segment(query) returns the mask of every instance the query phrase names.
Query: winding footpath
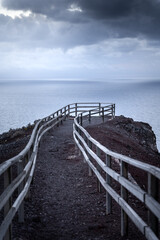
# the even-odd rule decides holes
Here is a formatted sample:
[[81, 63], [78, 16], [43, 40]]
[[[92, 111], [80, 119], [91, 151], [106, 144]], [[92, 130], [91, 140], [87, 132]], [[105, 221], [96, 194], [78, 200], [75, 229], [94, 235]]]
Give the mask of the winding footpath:
[[13, 225], [13, 239], [34, 240], [48, 239], [53, 240], [82, 240], [121, 239], [145, 239], [143, 236], [132, 223], [130, 223], [130, 231], [128, 237], [120, 237], [120, 207], [113, 201], [113, 214], [106, 216], [105, 211], [105, 190], [98, 194], [96, 184], [96, 180], [95, 176], [88, 177], [88, 167], [86, 163], [84, 163], [83, 159], [75, 145], [72, 134], [73, 119], [67, 119], [60, 127], [56, 127], [47, 132], [42, 138], [38, 154], [33, 183], [31, 187], [31, 192], [29, 200], [25, 204], [25, 221], [22, 225], [16, 220]]

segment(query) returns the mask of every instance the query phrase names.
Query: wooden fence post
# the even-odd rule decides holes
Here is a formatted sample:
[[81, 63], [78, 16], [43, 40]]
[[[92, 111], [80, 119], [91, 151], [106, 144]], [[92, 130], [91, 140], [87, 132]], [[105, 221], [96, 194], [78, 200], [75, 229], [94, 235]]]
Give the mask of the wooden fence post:
[[112, 118], [115, 118], [115, 104], [113, 104], [112, 107]]
[[59, 127], [59, 121], [58, 123], [59, 119], [59, 112], [57, 110], [56, 114], [57, 112], [57, 127]]
[[[121, 236], [124, 236], [128, 234], [128, 217], [124, 210], [121, 207]], [[122, 161], [121, 160], [120, 174], [122, 177], [127, 178], [128, 178], [128, 164]], [[128, 192], [122, 185], [121, 187], [121, 196], [127, 203], [128, 201]]]
[[66, 120], [66, 107], [64, 107], [64, 113], [65, 117], [64, 120]]
[[[77, 127], [77, 131], [81, 137], [81, 131], [79, 127]], [[78, 146], [79, 152], [79, 157], [81, 154], [81, 152]], [[78, 141], [80, 145], [80, 141], [78, 137]], [[79, 120], [79, 117], [78, 118]]]
[[99, 103], [99, 117], [101, 114], [101, 103]]
[[[106, 191], [106, 214], [110, 214], [112, 211], [112, 199], [109, 193]], [[106, 158], [106, 166], [110, 168], [111, 168], [111, 155], [110, 157], [107, 153]], [[109, 185], [111, 185], [111, 178], [106, 172], [106, 183]]]
[[[88, 138], [88, 145], [91, 150], [92, 150], [92, 143]], [[89, 176], [92, 176], [92, 170], [89, 165]]]
[[[84, 133], [83, 132], [82, 130], [81, 135], [84, 141], [88, 144], [88, 140]], [[86, 160], [84, 156], [83, 159], [84, 163], [86, 163]], [[85, 148], [85, 151], [88, 157], [88, 155], [87, 150]]]
[[[23, 201], [20, 206], [18, 210], [18, 219], [20, 223], [24, 222], [24, 201]], [[18, 165], [18, 176], [23, 170], [23, 160], [19, 160]], [[18, 196], [20, 194], [23, 189], [24, 185], [23, 181], [19, 186], [18, 189]]]
[[75, 103], [75, 115], [77, 118], [77, 103]]
[[102, 119], [104, 123], [104, 107], [102, 107]]
[[[148, 173], [148, 194], [154, 198], [156, 200], [158, 200], [158, 194], [159, 196], [158, 189], [159, 191], [158, 186], [158, 179], [154, 176], [152, 174]], [[159, 222], [157, 217], [149, 210], [148, 211], [148, 223], [151, 228], [156, 235], [158, 236], [158, 222]]]
[[81, 127], [83, 124], [83, 116], [81, 112], [80, 123]]
[[62, 109], [60, 109], [61, 119], [61, 126], [63, 124], [62, 115]]
[[68, 116], [70, 116], [70, 105], [68, 105]]
[[[12, 180], [12, 171], [11, 167], [7, 169], [4, 173], [4, 189], [6, 189], [10, 184]], [[4, 218], [6, 217], [12, 205], [12, 197], [10, 197], [8, 201], [6, 203], [4, 207]], [[4, 240], [11, 240], [12, 232], [12, 225], [10, 225], [8, 229], [4, 238]]]
[[[97, 186], [98, 192], [101, 192], [101, 185], [97, 177]], [[97, 146], [96, 149], [96, 154], [99, 158], [101, 154], [101, 151]], [[97, 167], [96, 165], [98, 172], [102, 173], [101, 172], [101, 169], [97, 163]]]
[[[25, 157], [25, 163], [27, 164], [29, 161], [32, 153], [31, 152], [31, 148], [28, 152], [28, 153]], [[25, 197], [25, 198], [27, 201], [30, 197], [30, 189], [29, 189]], [[26, 183], [29, 175], [29, 173], [28, 173], [25, 179], [25, 183]]]

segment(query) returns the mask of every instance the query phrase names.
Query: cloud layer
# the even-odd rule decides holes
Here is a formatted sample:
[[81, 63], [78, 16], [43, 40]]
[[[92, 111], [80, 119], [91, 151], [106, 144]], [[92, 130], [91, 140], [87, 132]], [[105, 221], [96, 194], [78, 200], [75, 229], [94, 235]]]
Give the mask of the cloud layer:
[[[102, 0], [78, 0], [74, 1], [70, 0], [33, 0], [1, 0], [1, 4], [5, 8], [6, 16], [0, 13], [0, 49], [1, 53], [0, 62], [2, 67], [1, 71], [5, 76], [5, 70], [9, 64], [7, 62], [10, 57], [10, 68], [17, 72], [17, 69], [27, 69], [28, 64], [35, 74], [38, 69], [44, 70], [50, 76], [65, 69], [68, 75], [72, 72], [78, 75], [83, 72], [82, 76], [90, 76], [94, 68], [97, 73], [96, 77], [107, 74], [119, 76], [118, 75], [124, 76], [126, 67], [131, 71], [127, 70], [126, 76], [142, 76], [146, 74], [159, 76], [158, 66], [160, 55], [160, 44], [159, 40], [160, 36], [160, 0], [114, 0], [110, 1]], [[13, 18], [7, 15], [7, 10], [26, 12], [29, 12], [28, 16], [23, 15]], [[154, 60], [155, 65], [148, 71], [149, 62], [143, 60], [147, 57]], [[137, 66], [137, 63], [141, 65], [142, 70]], [[58, 68], [55, 60], [57, 58]]]
[[[40, 0], [3, 0], [2, 5], [9, 9], [20, 10], [29, 10], [33, 13], [37, 14], [41, 14], [56, 21], [68, 22], [72, 24], [77, 24], [77, 28], [79, 24], [92, 24], [95, 29], [98, 29], [96, 25], [103, 25], [104, 35], [100, 34], [102, 38], [110, 36], [115, 37], [129, 37], [143, 35], [154, 39], [160, 37], [160, 30], [159, 26], [160, 22], [160, 0], [134, 0], [130, 1], [126, 0], [114, 0], [110, 1], [100, 0], [78, 0], [74, 1], [70, 0], [67, 1], [63, 0], [54, 0], [56, 1], [48, 0], [44, 1]], [[80, 9], [81, 11], [75, 10]]]

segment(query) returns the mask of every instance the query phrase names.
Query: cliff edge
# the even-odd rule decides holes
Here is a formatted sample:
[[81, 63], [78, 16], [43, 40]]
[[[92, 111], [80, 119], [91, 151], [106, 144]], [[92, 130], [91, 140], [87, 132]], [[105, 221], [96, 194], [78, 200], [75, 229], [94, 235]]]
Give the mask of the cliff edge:
[[86, 127], [86, 129], [90, 134], [94, 138], [109, 149], [116, 152], [147, 163], [155, 165], [160, 168], [160, 155], [157, 148], [156, 141], [156, 137], [153, 131], [151, 126], [147, 123], [135, 121], [131, 118], [129, 118], [122, 116], [117, 116], [113, 119], [103, 123]]

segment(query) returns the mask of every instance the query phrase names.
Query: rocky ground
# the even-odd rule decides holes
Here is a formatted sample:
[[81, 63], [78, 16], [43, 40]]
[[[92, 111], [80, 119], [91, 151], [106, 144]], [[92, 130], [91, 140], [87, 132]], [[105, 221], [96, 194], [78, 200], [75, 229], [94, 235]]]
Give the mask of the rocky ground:
[[[123, 116], [119, 116], [111, 120], [104, 123], [88, 126], [87, 130], [91, 135], [94, 138], [109, 149], [113, 151], [132, 158], [146, 163], [151, 164], [157, 167], [160, 167], [160, 154], [157, 149], [156, 141], [156, 137], [150, 125], [146, 123], [141, 122], [137, 122], [130, 118], [127, 118]], [[129, 171], [136, 181], [143, 189], [147, 191], [147, 175], [145, 172], [133, 167], [129, 167]], [[114, 162], [113, 168], [117, 171], [118, 167]]]
[[[113, 213], [109, 215], [105, 215], [105, 193], [103, 189], [101, 193], [97, 193], [97, 184], [95, 176], [88, 177], [88, 167], [83, 161], [82, 157], [75, 146], [72, 135], [72, 120], [67, 120], [62, 127], [53, 129], [46, 133], [41, 142], [38, 156], [33, 185], [32, 184], [30, 198], [25, 204], [25, 223], [19, 224], [16, 217], [13, 226], [13, 233], [14, 239], [20, 240], [41, 239], [70, 240], [69, 239], [79, 240], [100, 239], [144, 239], [143, 235], [139, 232], [135, 226], [130, 222], [129, 227], [129, 235], [126, 237], [120, 237], [120, 208], [113, 200]], [[137, 123], [130, 119], [120, 116], [111, 121], [105, 123], [87, 127], [88, 132], [104, 145], [112, 150], [155, 165], [160, 167], [160, 156], [156, 148], [155, 137], [149, 124]], [[9, 137], [7, 141], [0, 136], [1, 160], [17, 154], [24, 146], [27, 142], [31, 131], [11, 141]], [[146, 209], [140, 204], [133, 199], [132, 204], [140, 211], [142, 215], [146, 214]], [[137, 180], [141, 180], [141, 174], [134, 169], [132, 172], [136, 176]], [[14, 148], [14, 143], [17, 146]]]
[[19, 153], [26, 145], [29, 140], [31, 134], [34, 126], [34, 123], [33, 125], [29, 124], [28, 126], [17, 129], [9, 129], [11, 130], [7, 132], [0, 135], [0, 163], [8, 159], [13, 157]]
[[157, 149], [156, 142], [156, 137], [150, 125], [146, 123], [134, 121], [133, 119], [122, 116], [118, 116], [112, 120], [104, 123], [88, 126], [87, 130], [91, 135], [94, 138], [104, 145], [109, 149], [116, 152], [133, 158], [160, 167], [160, 155]]

